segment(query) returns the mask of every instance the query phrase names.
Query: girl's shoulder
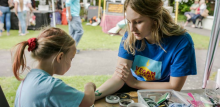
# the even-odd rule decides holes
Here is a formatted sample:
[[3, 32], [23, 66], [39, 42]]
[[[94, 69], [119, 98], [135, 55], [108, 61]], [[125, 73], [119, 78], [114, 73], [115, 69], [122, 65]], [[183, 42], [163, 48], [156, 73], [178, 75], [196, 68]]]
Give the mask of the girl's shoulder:
[[27, 81], [34, 81], [38, 84], [37, 85], [45, 86], [50, 85], [50, 86], [57, 83], [62, 82], [62, 80], [55, 78], [45, 71], [40, 69], [32, 69], [28, 74], [25, 79], [25, 82], [27, 78]]

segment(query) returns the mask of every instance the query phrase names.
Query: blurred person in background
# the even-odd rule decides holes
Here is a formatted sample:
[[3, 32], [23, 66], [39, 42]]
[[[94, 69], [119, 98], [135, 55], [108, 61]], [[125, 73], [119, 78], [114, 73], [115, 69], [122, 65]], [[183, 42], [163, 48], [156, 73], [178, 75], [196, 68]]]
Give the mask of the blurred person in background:
[[[7, 34], [9, 37], [10, 33], [11, 23], [10, 19], [11, 15], [10, 8], [13, 8], [12, 3], [13, 3], [12, 0], [0, 0], [0, 10], [2, 13], [2, 15], [0, 17], [0, 23], [4, 24], [6, 20], [6, 26]], [[0, 29], [0, 35], [2, 35], [2, 29]]]
[[[199, 19], [199, 23], [200, 21], [202, 26], [202, 24], [201, 20], [204, 18], [202, 14], [205, 14], [203, 13], [208, 11], [205, 11], [207, 7], [207, 4], [206, 6], [205, 0], [201, 0], [199, 4], [200, 4], [199, 8], [197, 10], [198, 15], [197, 13], [195, 16], [193, 16], [191, 20], [192, 20], [193, 24], [191, 27], [195, 28], [196, 27], [195, 24], [197, 19]], [[207, 12], [207, 14], [208, 14], [208, 13]]]
[[[73, 38], [76, 42], [76, 46], [77, 46], [83, 34], [83, 30], [81, 22], [80, 13], [80, 0], [66, 0], [66, 13], [68, 21], [69, 29], [69, 33]], [[78, 54], [81, 51], [77, 49], [76, 53]]]
[[190, 20], [195, 14], [196, 16], [196, 10], [199, 6], [199, 0], [195, 0], [194, 4], [191, 5], [190, 10], [192, 11], [188, 12], [185, 12], [184, 14], [187, 18], [187, 20], [185, 24], [184, 23], [184, 27], [190, 22], [188, 21], [192, 21]]
[[17, 16], [18, 17], [21, 28], [21, 30], [20, 35], [22, 36], [26, 35], [26, 30], [27, 28], [26, 21], [27, 12], [30, 8], [32, 12], [33, 10], [33, 9], [31, 5], [31, 1], [29, 0], [14, 0], [15, 6], [15, 13]]
[[[23, 0], [24, 5], [23, 9], [24, 17], [26, 24], [26, 34], [30, 32], [28, 32], [28, 26], [31, 24], [29, 22], [30, 16], [34, 9], [33, 8], [31, 4], [32, 3], [31, 0]], [[21, 33], [21, 25], [19, 21], [19, 33]]]
[[[3, 24], [0, 20], [0, 30], [4, 29], [3, 28]], [[2, 16], [2, 12], [0, 10], [0, 16]], [[0, 32], [0, 36], [3, 36], [1, 34]]]

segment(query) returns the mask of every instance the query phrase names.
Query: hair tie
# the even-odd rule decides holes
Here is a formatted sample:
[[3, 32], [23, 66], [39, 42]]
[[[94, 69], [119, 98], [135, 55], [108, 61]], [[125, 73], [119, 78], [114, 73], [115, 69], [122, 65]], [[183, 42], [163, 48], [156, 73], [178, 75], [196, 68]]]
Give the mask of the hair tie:
[[29, 48], [28, 46], [28, 51], [33, 51], [36, 47], [37, 43], [36, 45], [37, 38], [31, 38], [29, 39], [28, 40], [28, 44]]

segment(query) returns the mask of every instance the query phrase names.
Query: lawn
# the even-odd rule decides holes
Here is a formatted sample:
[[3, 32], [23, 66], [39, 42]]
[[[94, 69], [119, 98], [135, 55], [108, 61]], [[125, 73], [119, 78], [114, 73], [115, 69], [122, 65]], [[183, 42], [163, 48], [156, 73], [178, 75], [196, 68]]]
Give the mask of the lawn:
[[[100, 26], [95, 27], [91, 26], [86, 26], [84, 22], [83, 24], [84, 34], [82, 37], [80, 42], [79, 43], [78, 48], [84, 50], [117, 50], [121, 39], [121, 36], [111, 36], [107, 34], [103, 33]], [[31, 30], [28, 32], [30, 33], [25, 36], [18, 36], [18, 31], [16, 30], [12, 30], [10, 36], [4, 36], [0, 37], [0, 49], [10, 49], [16, 44], [22, 41], [27, 40], [32, 37], [36, 37], [40, 32], [41, 31], [31, 31]], [[57, 27], [62, 29], [68, 32], [68, 26], [66, 25], [58, 25]], [[4, 32], [3, 35], [6, 35], [6, 32]]]
[[[118, 50], [118, 48], [121, 38], [121, 36], [111, 36], [107, 34], [103, 33], [100, 26], [95, 27], [91, 26], [86, 26], [84, 22], [83, 24], [84, 34], [81, 39], [80, 44], [79, 42], [78, 48], [84, 50]], [[25, 36], [18, 36], [18, 31], [16, 30], [12, 30], [10, 36], [4, 36], [0, 37], [0, 49], [5, 49], [9, 50], [10, 49], [16, 44], [20, 42], [28, 39], [32, 37], [36, 37], [40, 32], [41, 31], [29, 31], [29, 34]], [[209, 41], [209, 37], [201, 35], [196, 34], [189, 32], [191, 35], [195, 44], [195, 48], [198, 49], [208, 49]], [[56, 26], [68, 32], [68, 26], [62, 25], [60, 25]], [[3, 35], [6, 35], [4, 31]]]
[[[121, 36], [111, 36], [107, 34], [103, 33], [100, 26], [94, 27], [90, 26], [86, 26], [84, 22], [83, 24], [84, 34], [78, 46], [79, 49], [86, 50], [118, 50], [118, 48], [121, 38]], [[88, 82], [94, 82], [97, 86], [98, 87], [105, 81], [109, 78], [110, 78], [110, 75], [105, 75], [103, 76], [68, 76], [56, 77], [61, 79], [66, 83], [71, 86], [81, 91], [84, 91], [84, 84]], [[41, 31], [29, 31], [29, 34], [25, 36], [18, 36], [18, 31], [16, 30], [12, 30], [10, 36], [4, 36], [0, 37], [0, 49], [8, 50], [10, 49], [16, 44], [20, 42], [28, 39], [32, 37], [36, 37], [40, 32]], [[10, 105], [11, 106], [13, 106], [16, 92], [16, 90], [21, 82], [17, 81], [14, 77], [0, 77], [0, 83], [2, 88], [3, 86], [3, 90]], [[193, 39], [195, 46], [196, 49], [208, 49], [209, 39], [209, 37], [192, 33], [189, 32], [191, 35]], [[56, 26], [68, 32], [68, 26], [60, 25]], [[5, 32], [2, 34], [5, 35]]]

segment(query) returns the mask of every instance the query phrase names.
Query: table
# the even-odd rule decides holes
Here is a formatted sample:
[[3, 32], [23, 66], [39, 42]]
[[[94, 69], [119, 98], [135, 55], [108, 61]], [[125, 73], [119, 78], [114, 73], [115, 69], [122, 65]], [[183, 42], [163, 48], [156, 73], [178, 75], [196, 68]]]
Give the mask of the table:
[[[95, 104], [95, 107], [120, 107], [119, 103], [113, 104], [108, 103], [105, 101], [105, 97], [96, 101], [95, 102], [94, 106]], [[138, 97], [136, 96], [138, 96], [137, 93], [138, 92], [131, 92], [137, 94], [133, 96], [135, 96], [136, 97], [131, 97], [132, 100], [137, 103], [138, 101]], [[126, 94], [128, 94], [127, 92]]]
[[[29, 31], [30, 30], [41, 29], [43, 27], [49, 26], [51, 21], [50, 20], [50, 13], [52, 12], [48, 11], [43, 12], [35, 11], [34, 14], [36, 17], [36, 25], [34, 26], [28, 26]], [[12, 10], [11, 15], [11, 29], [17, 30], [19, 29], [18, 24], [18, 19], [14, 12]]]
[[102, 27], [102, 31], [105, 33], [109, 33], [108, 32], [111, 28], [115, 27], [117, 23], [124, 19], [124, 15], [122, 14], [105, 14], [102, 18], [100, 26]]
[[[94, 103], [95, 107], [119, 107], [121, 106], [117, 103], [118, 104], [110, 104], [105, 101], [105, 97], [99, 100], [95, 101], [95, 105]], [[192, 90], [181, 90], [180, 93], [186, 93], [186, 94], [190, 92], [193, 94], [198, 93], [196, 94], [201, 94], [206, 90], [204, 89], [196, 89]], [[133, 98], [132, 96], [132, 100], [135, 100], [133, 101], [137, 103], [138, 102], [138, 98], [137, 97]], [[182, 97], [186, 98], [183, 96], [182, 96]]]

